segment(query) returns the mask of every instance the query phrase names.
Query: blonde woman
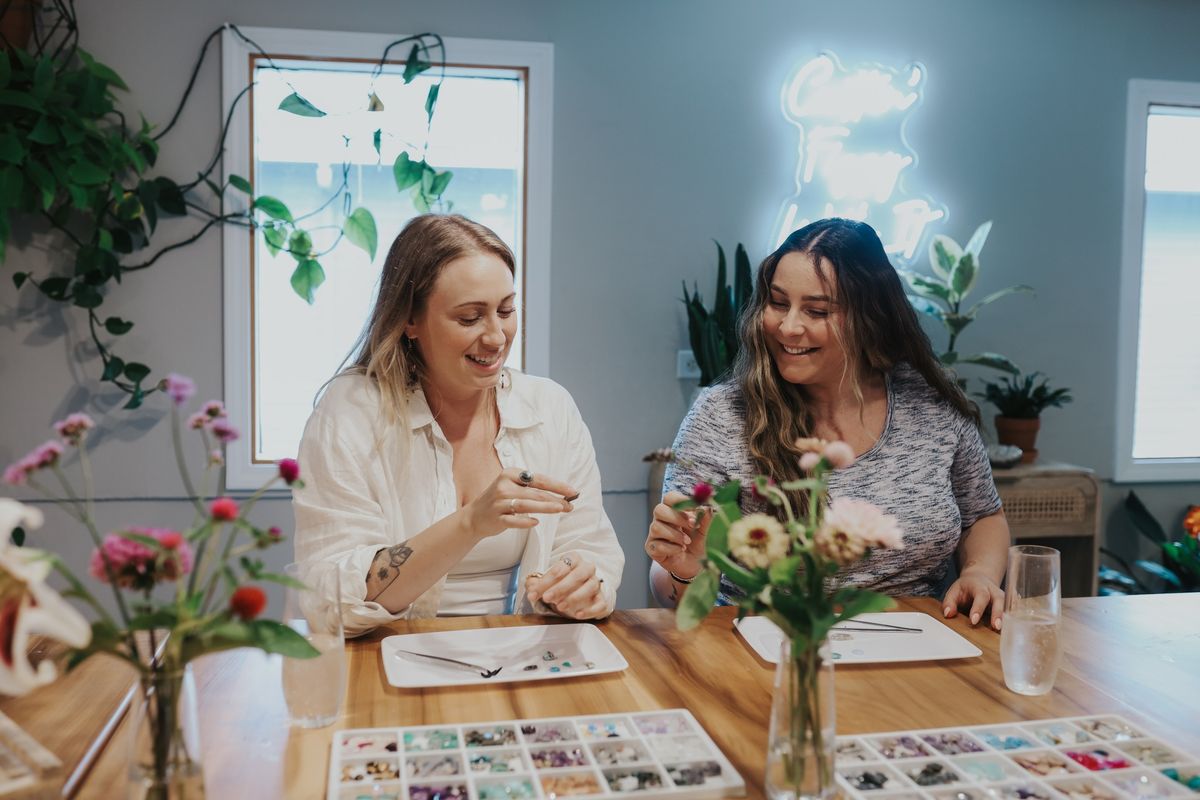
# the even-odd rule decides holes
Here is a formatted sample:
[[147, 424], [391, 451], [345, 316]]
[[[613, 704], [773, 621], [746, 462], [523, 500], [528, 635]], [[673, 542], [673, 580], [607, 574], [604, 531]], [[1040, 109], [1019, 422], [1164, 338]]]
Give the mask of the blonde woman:
[[[745, 488], [739, 501], [744, 511], [769, 511], [748, 489], [753, 476], [764, 473], [782, 481], [802, 478], [798, 437], [846, 441], [855, 452], [855, 463], [830, 475], [830, 497], [834, 507], [842, 497], [868, 501], [899, 518], [904, 534], [904, 549], [878, 551], [839, 574], [839, 581], [896, 595], [934, 595], [943, 586], [952, 559], [957, 559], [958, 577], [942, 595], [943, 613], [949, 618], [963, 610], [976, 625], [991, 606], [990, 623], [1000, 629], [1009, 532], [979, 430], [979, 413], [937, 361], [875, 231], [863, 222], [826, 218], [796, 231], [760, 265], [751, 302], [739, 322], [740, 350], [729, 381], [704, 391], [684, 420], [673, 447], [680, 459], [667, 469], [664, 502], [656, 507], [645, 545], [651, 559], [651, 587], [660, 601], [673, 606], [700, 568], [706, 523], [670, 507], [689, 493], [696, 482], [741, 479]], [[721, 603], [740, 590], [722, 578]]]
[[601, 484], [589, 432], [568, 392], [551, 381], [504, 367], [516, 330], [513, 253], [490, 229], [457, 215], [424, 215], [410, 221], [392, 244], [383, 269], [375, 308], [351, 366], [332, 380], [306, 426], [298, 457], [305, 466], [307, 487], [294, 495], [297, 560], [324, 559], [340, 565], [346, 632], [352, 636], [405, 616], [545, 612], [576, 619], [596, 619], [612, 613], [625, 559], [601, 502]]

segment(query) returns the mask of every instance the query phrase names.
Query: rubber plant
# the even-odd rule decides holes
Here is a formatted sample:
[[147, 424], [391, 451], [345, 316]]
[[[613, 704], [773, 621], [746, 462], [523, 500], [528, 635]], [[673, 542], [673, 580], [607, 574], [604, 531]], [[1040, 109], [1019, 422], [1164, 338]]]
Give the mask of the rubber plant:
[[[67, 270], [52, 274], [14, 271], [10, 277], [18, 290], [29, 286], [53, 301], [78, 308], [87, 318], [89, 334], [102, 362], [99, 378], [129, 394], [125, 408], [136, 408], [157, 385], [149, 365], [117, 353], [112, 342], [132, 329], [133, 321], [101, 312], [106, 299], [128, 278], [155, 265], [166, 254], [192, 244], [218, 225], [235, 225], [259, 230], [271, 255], [284, 253], [296, 261], [290, 281], [295, 292], [311, 304], [325, 276], [320, 260], [345, 240], [375, 258], [378, 244], [374, 216], [368, 208], [355, 205], [348, 179], [350, 164], [342, 164], [340, 183], [315, 210], [293, 210], [284, 198], [255, 195], [250, 179], [232, 174], [226, 184], [215, 183], [234, 109], [251, 88], [247, 85], [225, 111], [220, 135], [211, 158], [185, 179], [154, 171], [161, 141], [176, 127], [212, 44], [226, 26], [263, 56], [268, 67], [277, 68], [266, 53], [231, 24], [213, 31], [204, 42], [178, 106], [166, 125], [155, 126], [142, 117], [132, 123], [119, 100], [130, 89], [122, 77], [82, 48], [74, 0], [50, 0], [40, 9], [28, 47], [4, 46], [0, 51], [0, 264], [15, 233], [40, 219], [62, 238]], [[437, 64], [441, 72], [427, 91], [424, 104], [427, 128], [431, 125], [445, 71], [445, 47], [440, 35], [427, 33], [401, 38], [387, 46], [372, 73], [368, 110], [382, 110], [383, 102], [372, 89], [393, 47], [408, 47], [403, 76], [406, 85]], [[419, 212], [445, 208], [442, 198], [453, 174], [430, 166], [424, 155], [427, 143], [413, 153], [402, 152], [392, 166], [398, 191], [409, 191]], [[341, 209], [342, 219], [336, 240], [326, 249], [314, 250], [310, 219], [328, 207]], [[164, 242], [157, 225], [163, 217], [193, 218], [195, 228], [176, 241]], [[294, 91], [278, 107], [283, 111], [313, 119], [327, 114]], [[229, 211], [226, 203], [231, 192], [245, 193], [248, 201]], [[383, 130], [348, 132], [371, 136], [378, 155]]]

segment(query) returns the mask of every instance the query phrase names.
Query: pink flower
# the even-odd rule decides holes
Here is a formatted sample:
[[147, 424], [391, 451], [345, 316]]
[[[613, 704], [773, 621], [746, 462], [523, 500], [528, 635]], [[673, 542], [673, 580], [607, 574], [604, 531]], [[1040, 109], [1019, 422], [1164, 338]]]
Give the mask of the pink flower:
[[55, 465], [64, 452], [64, 448], [58, 441], [50, 440], [35, 448], [26, 458], [33, 464], [35, 469], [41, 469]]
[[708, 482], [698, 482], [693, 488], [692, 497], [697, 504], [704, 504], [714, 495], [714, 489]]
[[806, 473], [811, 472], [815, 469], [821, 460], [821, 456], [813, 452], [805, 452], [801, 457], [799, 461], [800, 468]]
[[283, 533], [281, 529], [277, 526], [271, 526], [267, 532], [269, 537], [275, 540], [281, 540], [283, 537]]
[[3, 477], [3, 481], [8, 484], [15, 486], [19, 486], [25, 484], [29, 474], [35, 471], [36, 467], [27, 456], [10, 465], [4, 470]]
[[210, 512], [212, 519], [219, 521], [231, 521], [237, 518], [238, 514], [238, 505], [232, 498], [224, 497], [214, 499], [210, 505]]
[[903, 549], [902, 531], [896, 518], [867, 502], [850, 498], [842, 498], [831, 504], [826, 512], [824, 520], [814, 539], [817, 550], [827, 557], [842, 565], [851, 563], [862, 557], [869, 548]]
[[54, 423], [54, 428], [60, 437], [70, 445], [75, 446], [79, 445], [87, 431], [95, 427], [94, 421], [85, 413], [73, 413], [64, 419]]
[[830, 464], [835, 469], [840, 469], [851, 465], [855, 459], [855, 455], [853, 450], [847, 443], [840, 441], [835, 441], [830, 443], [823, 448], [822, 455]]
[[279, 475], [288, 485], [292, 485], [299, 477], [300, 472], [298, 463], [295, 459], [285, 458], [278, 462]]
[[195, 383], [189, 378], [172, 372], [165, 377], [160, 385], [172, 399], [176, 405], [183, 405], [195, 394]]
[[235, 427], [222, 419], [217, 419], [211, 423], [211, 430], [214, 436], [221, 442], [226, 443], [235, 441], [239, 438], [240, 434], [239, 430]]
[[210, 419], [202, 412], [198, 412], [189, 416], [186, 423], [189, 429], [198, 430], [203, 429]]
[[[191, 571], [192, 565], [192, 551], [180, 533], [172, 530], [133, 527], [126, 531], [107, 535], [103, 540], [101, 548], [94, 551], [90, 560], [89, 571], [92, 576], [103, 582], [108, 582], [109, 578], [105, 563], [106, 556], [116, 584], [121, 587], [147, 591], [160, 581], [175, 580]], [[162, 550], [157, 552], [147, 544], [124, 537], [126, 532], [156, 538], [162, 546]]]
[[210, 400], [203, 405], [200, 413], [211, 419], [221, 418], [226, 416], [226, 410], [221, 401], [215, 400]]

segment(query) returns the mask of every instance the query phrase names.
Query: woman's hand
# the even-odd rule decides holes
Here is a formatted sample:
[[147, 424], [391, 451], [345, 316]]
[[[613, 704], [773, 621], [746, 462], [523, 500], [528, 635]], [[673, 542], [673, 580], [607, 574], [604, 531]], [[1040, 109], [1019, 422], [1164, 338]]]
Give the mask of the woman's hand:
[[603, 579], [597, 576], [594, 564], [576, 552], [572, 551], [564, 555], [543, 574], [533, 573], [527, 576], [525, 583], [526, 596], [532, 604], [540, 600], [561, 616], [576, 619], [594, 619], [607, 615], [609, 608], [602, 589]]
[[569, 485], [541, 475], [515, 469], [505, 469], [475, 500], [464, 506], [469, 530], [480, 538], [495, 535], [509, 528], [532, 528], [539, 523], [531, 514], [557, 514], [571, 511], [574, 507], [565, 498], [578, 496], [578, 492]]
[[705, 544], [708, 527], [711, 520], [711, 509], [701, 507], [685, 511], [677, 511], [672, 506], [689, 498], [680, 492], [669, 492], [655, 508], [645, 545], [646, 551], [650, 558], [667, 570], [684, 579], [690, 579], [700, 572], [701, 567], [700, 560], [705, 556]]
[[969, 614], [971, 625], [977, 624], [990, 604], [991, 610], [990, 619], [992, 627], [997, 631], [1001, 630], [1004, 602], [1004, 593], [993, 579], [982, 573], [968, 569], [964, 571], [948, 590], [943, 600], [943, 613], [946, 618], [954, 618], [960, 610]]

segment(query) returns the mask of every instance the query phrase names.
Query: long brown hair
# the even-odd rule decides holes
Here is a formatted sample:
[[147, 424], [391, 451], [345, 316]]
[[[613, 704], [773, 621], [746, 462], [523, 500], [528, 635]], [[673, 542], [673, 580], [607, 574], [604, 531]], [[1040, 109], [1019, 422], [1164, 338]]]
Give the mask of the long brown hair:
[[[841, 335], [834, 331], [847, 355], [852, 390], [862, 403], [859, 376], [867, 372], [886, 373], [902, 362], [909, 363], [948, 404], [979, 426], [979, 410], [942, 368], [874, 229], [862, 222], [838, 218], [818, 220], [792, 233], [759, 267], [751, 300], [739, 320], [740, 349], [732, 371], [732, 381], [741, 391], [745, 404], [747, 449], [757, 472], [785, 481], [804, 477], [799, 467], [800, 452], [793, 444], [797, 438], [811, 436], [814, 423], [810, 401], [804, 387], [784, 381], [767, 347], [762, 318], [770, 298], [770, 286], [781, 258], [790, 253], [809, 254], [822, 281], [830, 288], [843, 319]], [[833, 276], [824, 275], [822, 263], [832, 264]]]
[[477, 253], [488, 253], [498, 256], [515, 276], [515, 259], [507, 245], [490, 229], [460, 215], [425, 214], [411, 219], [392, 242], [383, 267], [375, 305], [369, 321], [354, 348], [352, 365], [343, 372], [365, 375], [377, 384], [381, 397], [381, 409], [386, 422], [407, 425], [407, 394], [420, 383], [425, 367], [419, 350], [413, 341], [404, 335], [405, 326], [423, 311], [437, 279], [445, 265], [461, 257]]

